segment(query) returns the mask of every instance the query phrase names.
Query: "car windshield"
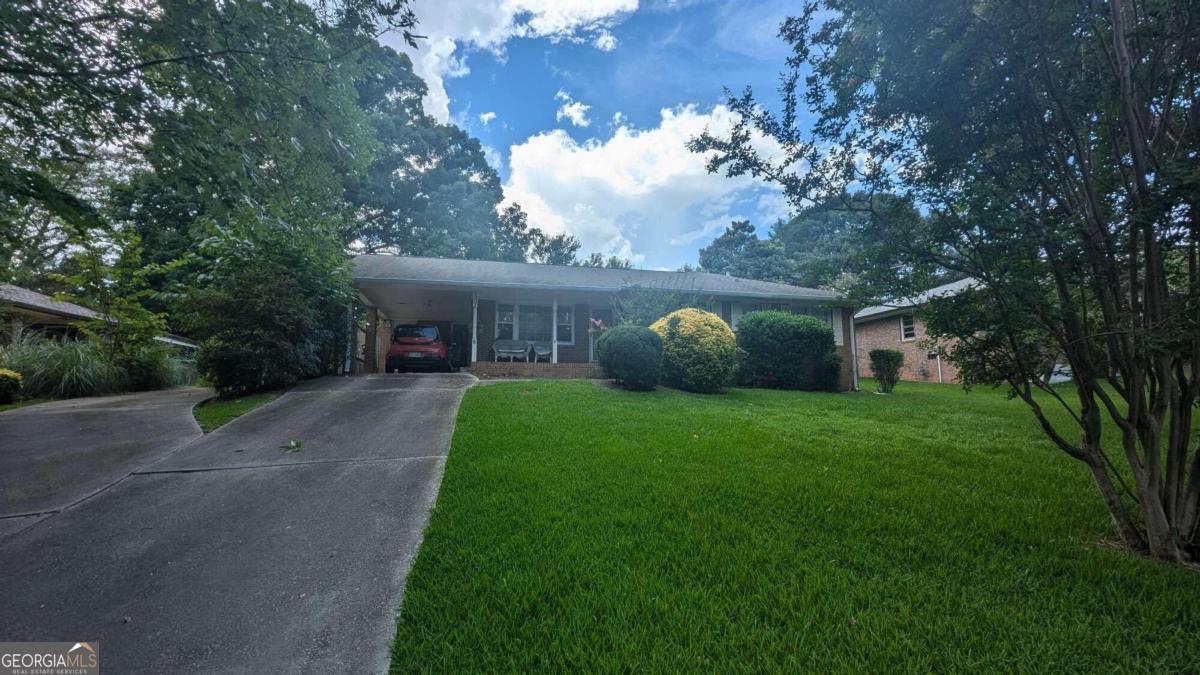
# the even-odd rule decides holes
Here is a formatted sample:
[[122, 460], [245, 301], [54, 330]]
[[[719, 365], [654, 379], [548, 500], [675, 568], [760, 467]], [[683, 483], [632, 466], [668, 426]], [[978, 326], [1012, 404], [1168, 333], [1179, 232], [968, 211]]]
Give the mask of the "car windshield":
[[430, 326], [403, 325], [396, 327], [394, 335], [394, 339], [411, 338], [422, 338], [432, 340], [438, 340], [438, 332], [436, 327]]

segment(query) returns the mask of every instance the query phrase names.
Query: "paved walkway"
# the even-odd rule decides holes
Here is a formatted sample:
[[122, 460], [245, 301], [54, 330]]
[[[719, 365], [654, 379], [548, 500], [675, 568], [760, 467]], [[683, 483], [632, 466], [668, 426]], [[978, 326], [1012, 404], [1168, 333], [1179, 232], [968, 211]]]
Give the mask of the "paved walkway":
[[[267, 405], [143, 467], [117, 485], [0, 542], [0, 634], [6, 640], [99, 640], [102, 664], [108, 672], [229, 671], [248, 672], [383, 672], [405, 577], [418, 546], [439, 485], [459, 400], [474, 378], [455, 374], [328, 378], [306, 383]], [[280, 448], [297, 440], [294, 452]]]

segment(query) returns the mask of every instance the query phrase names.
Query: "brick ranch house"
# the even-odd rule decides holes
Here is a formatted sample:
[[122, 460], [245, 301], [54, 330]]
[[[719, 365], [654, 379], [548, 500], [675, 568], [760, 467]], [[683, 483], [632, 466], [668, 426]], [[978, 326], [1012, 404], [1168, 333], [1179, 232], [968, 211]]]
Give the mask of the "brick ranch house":
[[[442, 335], [449, 336], [454, 364], [476, 375], [496, 377], [600, 377], [595, 360], [595, 332], [590, 330], [594, 319], [608, 326], [614, 325], [614, 304], [622, 290], [639, 288], [692, 293], [711, 300], [710, 309], [722, 317], [735, 331], [742, 313], [758, 309], [778, 309], [817, 316], [833, 325], [837, 350], [842, 358], [841, 389], [849, 390], [857, 388], [852, 307], [835, 292], [698, 272], [672, 272], [362, 254], [354, 259], [354, 282], [366, 311], [365, 328], [359, 331], [355, 370], [370, 373], [381, 372], [394, 325], [410, 323], [437, 324]], [[492, 349], [498, 339], [550, 344], [549, 358], [534, 362], [501, 360]]]
[[942, 357], [948, 345], [929, 345], [924, 321], [914, 315], [914, 311], [934, 297], [958, 293], [971, 285], [973, 279], [964, 279], [927, 290], [913, 298], [898, 300], [892, 303], [864, 308], [854, 316], [859, 377], [871, 377], [869, 351], [881, 348], [897, 349], [904, 354], [904, 364], [899, 374], [902, 380], [953, 383], [958, 382], [958, 369]]

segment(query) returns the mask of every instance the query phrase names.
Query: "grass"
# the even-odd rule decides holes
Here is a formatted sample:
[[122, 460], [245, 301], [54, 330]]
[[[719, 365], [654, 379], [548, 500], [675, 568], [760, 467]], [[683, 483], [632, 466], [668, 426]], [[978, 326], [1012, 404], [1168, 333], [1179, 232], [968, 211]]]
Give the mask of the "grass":
[[0, 404], [0, 412], [16, 409], [49, 401], [52, 399], [44, 398], [31, 398], [18, 400], [5, 404]]
[[279, 394], [275, 391], [232, 398], [219, 398], [211, 399], [195, 407], [193, 411], [194, 417], [204, 433], [208, 433], [241, 416], [277, 398]]
[[1021, 404], [989, 390], [965, 394], [955, 386], [901, 383], [893, 396], [738, 390], [708, 397], [666, 390], [634, 394], [579, 381], [532, 381], [473, 388], [464, 397], [438, 502], [408, 583], [393, 649], [393, 671], [499, 670], [708, 671], [1197, 671], [1200, 664], [1200, 574], [1141, 558], [1104, 543], [1114, 534], [1085, 469], [1049, 445]]

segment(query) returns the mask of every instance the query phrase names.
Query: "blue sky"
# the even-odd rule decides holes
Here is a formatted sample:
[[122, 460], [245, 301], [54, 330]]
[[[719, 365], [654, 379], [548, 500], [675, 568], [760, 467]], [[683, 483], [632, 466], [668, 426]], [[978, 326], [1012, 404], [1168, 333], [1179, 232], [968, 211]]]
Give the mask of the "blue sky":
[[605, 0], [417, 1], [414, 6], [428, 40], [412, 54], [417, 72], [431, 85], [425, 106], [432, 115], [462, 125], [485, 146], [505, 185], [506, 199], [522, 204], [532, 224], [550, 232], [568, 231], [581, 239], [584, 251], [626, 256], [646, 268], [673, 268], [696, 261], [698, 252], [734, 218], [749, 218], [763, 232], [789, 209], [776, 189], [748, 180], [705, 175], [702, 157], [688, 153], [682, 143], [706, 127], [721, 129], [731, 118], [722, 104], [722, 86], [739, 90], [748, 84], [767, 101], [772, 102], [787, 48], [776, 36], [778, 25], [795, 3]]

